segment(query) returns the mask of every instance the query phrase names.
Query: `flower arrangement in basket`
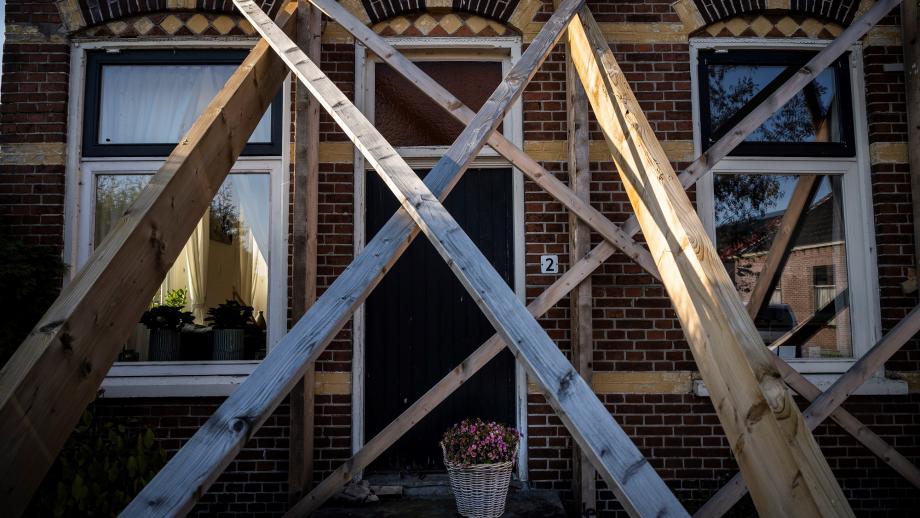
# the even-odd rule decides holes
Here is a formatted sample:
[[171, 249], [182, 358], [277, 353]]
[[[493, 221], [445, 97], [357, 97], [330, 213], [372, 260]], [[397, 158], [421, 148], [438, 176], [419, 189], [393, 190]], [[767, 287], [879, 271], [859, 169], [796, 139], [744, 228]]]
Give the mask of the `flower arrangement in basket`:
[[485, 422], [478, 418], [464, 420], [445, 432], [441, 444], [452, 490], [454, 494], [459, 514], [467, 517], [484, 518], [498, 517], [503, 514], [520, 437], [519, 433], [516, 429], [494, 422]]

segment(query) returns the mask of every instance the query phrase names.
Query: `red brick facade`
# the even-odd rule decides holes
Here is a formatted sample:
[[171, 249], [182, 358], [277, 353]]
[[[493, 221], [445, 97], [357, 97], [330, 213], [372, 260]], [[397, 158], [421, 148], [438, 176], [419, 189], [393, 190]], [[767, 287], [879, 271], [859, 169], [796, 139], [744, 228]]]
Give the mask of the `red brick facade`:
[[[62, 145], [66, 142], [70, 55], [68, 36], [52, 0], [8, 0], [6, 10], [7, 31], [0, 96], [0, 143], [4, 150], [44, 150], [42, 157], [4, 157], [0, 165], [0, 224], [29, 242], [63, 249], [65, 168]], [[599, 396], [690, 512], [705, 502], [737, 469], [709, 399], [686, 391], [680, 394], [603, 393]], [[593, 275], [595, 372], [698, 371], [664, 289], [624, 255], [616, 254]], [[689, 44], [683, 40], [615, 42], [611, 46], [657, 134], [667, 144], [693, 142]], [[909, 168], [903, 160], [882, 160], [872, 163], [872, 186], [882, 326], [886, 332], [918, 302], [916, 293], [904, 294], [901, 286], [915, 263]], [[286, 509], [288, 414], [286, 403], [272, 416], [195, 509], [203, 515], [276, 516]], [[818, 428], [815, 435], [858, 516], [905, 516], [920, 506], [920, 493], [833, 423]], [[353, 254], [353, 166], [349, 162], [320, 164], [319, 277], [320, 294], [351, 261]], [[899, 42], [874, 41], [863, 52], [870, 144], [906, 143], [906, 118], [903, 72], [884, 65], [903, 62]], [[529, 476], [533, 486], [558, 490], [571, 499], [571, 455], [569, 434], [540, 395], [528, 396]], [[539, 273], [539, 255], [547, 253], [568, 257], [567, 211], [532, 182], [525, 181], [526, 289], [529, 301], [556, 279]], [[102, 412], [138, 417], [154, 426], [162, 445], [173, 454], [213, 412], [220, 398], [101, 399]], [[523, 129], [525, 142], [566, 140], [564, 49], [561, 45], [552, 52], [523, 95]], [[854, 397], [844, 406], [914, 463], [920, 463], [920, 395], [914, 385], [908, 395]], [[316, 478], [322, 478], [350, 455], [351, 396], [320, 394], [316, 400]], [[589, 5], [600, 23], [680, 26], [681, 19], [667, 0], [648, 2], [591, 1]], [[623, 222], [632, 212], [610, 161], [592, 162], [592, 203], [614, 222]], [[322, 67], [349, 97], [354, 97], [355, 57], [353, 44], [330, 40], [323, 45]], [[345, 372], [352, 370], [351, 325], [347, 325], [317, 363], [318, 371]], [[562, 350], [569, 351], [569, 301], [565, 300], [539, 320]], [[885, 366], [890, 372], [920, 372], [920, 345], [914, 340]], [[620, 509], [610, 491], [599, 481], [599, 513], [607, 517]], [[321, 142], [347, 141], [327, 115], [322, 115]], [[565, 182], [564, 159], [542, 162]], [[532, 23], [547, 20], [553, 3], [546, 0]], [[739, 516], [753, 513], [749, 498], [733, 510]], [[882, 26], [900, 26], [896, 12], [882, 21]], [[591, 141], [604, 140], [592, 122]]]

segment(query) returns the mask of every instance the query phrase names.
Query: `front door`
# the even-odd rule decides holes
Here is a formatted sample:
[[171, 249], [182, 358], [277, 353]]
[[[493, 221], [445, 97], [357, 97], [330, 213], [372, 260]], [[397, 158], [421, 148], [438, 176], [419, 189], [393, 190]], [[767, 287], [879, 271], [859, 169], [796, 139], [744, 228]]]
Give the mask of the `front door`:
[[[374, 436], [494, 333], [493, 328], [425, 236], [420, 234], [366, 301], [365, 372], [365, 436], [368, 440]], [[371, 466], [370, 470], [399, 470], [426, 471], [443, 469], [438, 443], [443, 432], [451, 425], [465, 418], [479, 417], [514, 425], [515, 421], [515, 365], [513, 356], [506, 349], [407, 433]], [[468, 170], [446, 201], [446, 208], [511, 287], [514, 267], [512, 220], [513, 173], [510, 168]], [[397, 200], [373, 171], [366, 175], [366, 236], [371, 239], [398, 207]]]

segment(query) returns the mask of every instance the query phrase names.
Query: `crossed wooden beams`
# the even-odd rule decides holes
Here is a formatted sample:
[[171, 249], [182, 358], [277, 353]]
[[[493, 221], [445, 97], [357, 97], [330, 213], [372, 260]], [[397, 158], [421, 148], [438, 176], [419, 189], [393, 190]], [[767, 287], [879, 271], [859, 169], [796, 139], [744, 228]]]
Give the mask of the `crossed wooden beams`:
[[[764, 514], [852, 515], [808, 429], [828, 416], [860, 426], [858, 438], [875, 437], [875, 452], [891, 463], [893, 450], [838, 407], [843, 400], [920, 328], [916, 309], [825, 395], [764, 347], [683, 191], [859, 38], [898, 2], [881, 1], [747, 116], [677, 179], [583, 0], [564, 2], [481, 110], [475, 115], [332, 0], [311, 1], [468, 126], [423, 182], [336, 87], [291, 40], [294, 6], [286, 5], [275, 24], [250, 0], [235, 1], [263, 38], [182, 141], [117, 228], [58, 299], [0, 375], [0, 437], [7, 440], [0, 489], [14, 512], [21, 511], [117, 354], [120, 345], [226, 175], [290, 67], [374, 166], [403, 206], [262, 363], [126, 509], [124, 515], [173, 515], [186, 513], [278, 405], [421, 229], [449, 264], [499, 332], [295, 507], [292, 512], [316, 506], [507, 344], [541, 387], [581, 448], [626, 509], [633, 515], [686, 515], [684, 509], [532, 317], [547, 310], [619, 248], [662, 281], [671, 296], [730, 443], [759, 511]], [[525, 310], [440, 203], [486, 141], [606, 239]], [[494, 130], [566, 28], [574, 62], [637, 214], [622, 231]], [[813, 404], [803, 418], [782, 383], [780, 375]], [[641, 226], [652, 254], [630, 239]], [[901, 472], [917, 471], [907, 462]]]

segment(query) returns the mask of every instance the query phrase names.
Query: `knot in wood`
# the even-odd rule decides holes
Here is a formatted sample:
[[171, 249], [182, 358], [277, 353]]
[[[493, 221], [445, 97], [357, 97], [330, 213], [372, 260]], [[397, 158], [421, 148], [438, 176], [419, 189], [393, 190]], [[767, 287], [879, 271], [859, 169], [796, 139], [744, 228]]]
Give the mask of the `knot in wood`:
[[231, 420], [229, 424], [230, 429], [235, 433], [239, 434], [246, 433], [250, 427], [249, 419], [245, 417], [238, 417]]

